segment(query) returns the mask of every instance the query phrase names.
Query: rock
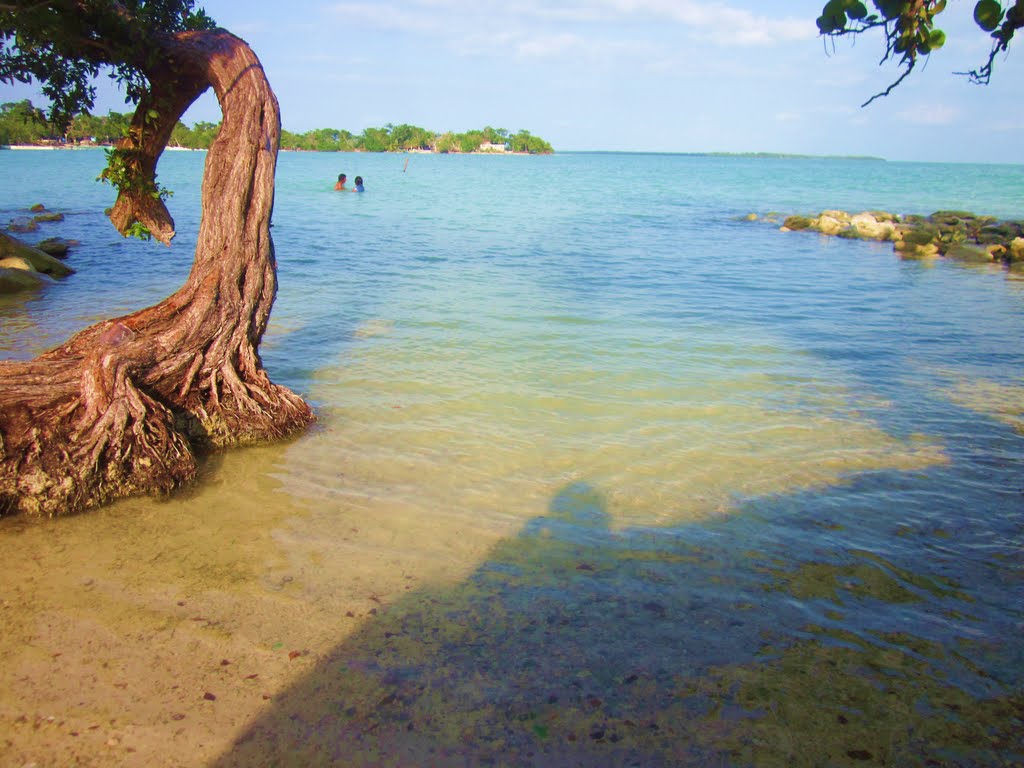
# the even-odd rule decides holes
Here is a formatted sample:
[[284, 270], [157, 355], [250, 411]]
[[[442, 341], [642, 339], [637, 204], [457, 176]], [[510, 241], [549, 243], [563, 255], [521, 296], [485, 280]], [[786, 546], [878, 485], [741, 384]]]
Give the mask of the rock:
[[35, 231], [38, 227], [38, 223], [32, 219], [25, 217], [20, 217], [11, 221], [8, 226], [8, 231], [23, 233]]
[[68, 252], [73, 243], [62, 238], [48, 238], [37, 243], [35, 247], [43, 252], [60, 259], [66, 258]]
[[73, 269], [52, 256], [38, 249], [28, 245], [10, 236], [0, 233], [0, 259], [5, 259], [11, 257], [20, 257], [29, 263], [35, 271], [55, 277], [64, 277], [74, 273]]
[[37, 203], [29, 208], [29, 211], [33, 213], [40, 213], [45, 211], [46, 209], [44, 205], [40, 203]]
[[851, 216], [847, 212], [839, 210], [827, 210], [821, 212], [820, 216], [827, 216], [840, 222], [845, 225], [850, 224]]
[[846, 222], [830, 214], [839, 212], [823, 212], [817, 220], [816, 229], [826, 235], [837, 235], [848, 227], [848, 216]]
[[897, 234], [898, 240], [916, 246], [922, 246], [928, 244], [932, 244], [938, 237], [938, 229], [933, 225], [923, 222], [902, 229]]
[[64, 221], [64, 214], [55, 212], [53, 213], [46, 213], [38, 214], [33, 217], [33, 221], [39, 223]]
[[992, 263], [994, 259], [992, 254], [989, 250], [982, 246], [965, 244], [957, 244], [948, 248], [945, 253], [945, 257], [958, 261], [970, 263]]
[[811, 227], [814, 221], [808, 217], [795, 215], [786, 218], [783, 223], [783, 227], [789, 230], [796, 231], [807, 229]]
[[755, 213], [750, 213], [746, 215], [745, 220], [750, 221], [757, 221], [759, 218], [757, 214]]
[[27, 271], [36, 271], [31, 263], [21, 256], [8, 256], [0, 259], [0, 268], [9, 269], [15, 269]]
[[1008, 253], [1009, 259], [1008, 259], [1011, 263], [1024, 262], [1024, 237], [1017, 237], [1009, 243]]
[[879, 221], [874, 214], [865, 212], [851, 217], [850, 229], [860, 238], [883, 241], [891, 239], [895, 231], [895, 226], [891, 220]]
[[954, 225], [964, 222], [976, 220], [976, 215], [970, 212], [962, 211], [936, 211], [928, 218], [935, 224], [941, 224], [945, 223]]
[[43, 276], [33, 271], [27, 271], [19, 269], [11, 269], [0, 267], [0, 294], [14, 293], [29, 290], [37, 290], [47, 282]]
[[939, 249], [937, 245], [933, 243], [922, 244], [906, 243], [903, 241], [895, 241], [894, 248], [903, 258], [930, 258], [939, 255]]
[[977, 238], [978, 242], [986, 244], [991, 243], [1008, 245], [1014, 239], [1018, 237], [1024, 236], [1024, 229], [1019, 222], [1006, 221], [986, 225], [981, 227], [978, 233]]
[[31, 252], [23, 256], [32, 264], [36, 271], [56, 278], [63, 277], [74, 274], [75, 270], [54, 257], [39, 250], [29, 247]]

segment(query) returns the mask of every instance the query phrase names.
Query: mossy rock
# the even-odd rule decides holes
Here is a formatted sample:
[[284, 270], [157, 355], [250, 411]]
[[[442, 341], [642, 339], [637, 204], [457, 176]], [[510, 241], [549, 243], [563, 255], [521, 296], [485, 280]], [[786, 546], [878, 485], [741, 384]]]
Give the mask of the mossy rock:
[[849, 227], [840, 231], [836, 235], [836, 237], [847, 239], [866, 239], [855, 227]]
[[947, 246], [953, 246], [965, 243], [968, 239], [968, 234], [965, 227], [948, 227], [944, 228], [940, 228], [937, 238], [940, 243]]
[[28, 245], [12, 237], [0, 233], [0, 258], [13, 257], [19, 257], [30, 263], [35, 271], [55, 277], [63, 277], [73, 274], [74, 270], [56, 258], [38, 249]]
[[976, 238], [979, 243], [988, 244], [993, 243], [1007, 245], [1017, 237], [1021, 237], [1024, 233], [1024, 229], [1019, 222], [1007, 221], [984, 225], [979, 230]]
[[65, 259], [72, 244], [71, 242], [62, 238], [54, 237], [56, 238], [48, 238], [36, 244], [36, 248], [56, 258]]
[[52, 212], [49, 213], [44, 213], [38, 214], [33, 217], [33, 220], [38, 223], [53, 222], [64, 221], [64, 213]]
[[7, 228], [10, 231], [20, 233], [25, 233], [34, 231], [38, 228], [38, 224], [35, 220], [24, 217], [20, 217], [11, 221]]
[[990, 252], [984, 248], [976, 245], [956, 244], [947, 249], [945, 253], [946, 257], [957, 261], [969, 263], [993, 263], [995, 260]]
[[788, 229], [796, 231], [803, 230], [810, 228], [813, 223], [813, 219], [805, 216], [794, 215], [786, 218], [782, 225]]
[[929, 217], [934, 223], [947, 222], [954, 223], [962, 221], [969, 221], [977, 218], [974, 213], [963, 211], [936, 211]]
[[33, 213], [40, 213], [46, 211], [45, 205], [38, 203], [29, 208], [29, 211]]
[[934, 242], [939, 237], [939, 231], [935, 226], [920, 225], [912, 229], [903, 232], [900, 239], [909, 245], [918, 246], [926, 245]]
[[1010, 242], [1007, 250], [1005, 260], [1009, 263], [1024, 263], [1024, 238], [1019, 237]]
[[20, 269], [0, 267], [0, 295], [5, 294], [17, 293], [30, 290], [38, 290], [47, 282], [39, 273]]

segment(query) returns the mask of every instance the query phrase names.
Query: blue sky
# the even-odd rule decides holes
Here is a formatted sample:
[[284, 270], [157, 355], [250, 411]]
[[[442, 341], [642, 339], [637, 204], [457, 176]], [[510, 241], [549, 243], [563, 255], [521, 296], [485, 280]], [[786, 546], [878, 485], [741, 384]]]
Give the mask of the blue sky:
[[[992, 84], [981, 88], [952, 73], [983, 64], [990, 42], [972, 21], [973, 0], [951, 0], [939, 26], [949, 35], [946, 46], [890, 96], [862, 109], [859, 105], [899, 75], [894, 64], [878, 65], [883, 50], [880, 37], [838, 42], [833, 51], [818, 37], [815, 22], [824, 0], [722, 0], [509, 0], [500, 4], [466, 0], [352, 0], [282, 3], [277, 0], [210, 0], [200, 5], [220, 24], [249, 42], [263, 63], [280, 102], [284, 128], [298, 132], [324, 126], [355, 131], [388, 123], [410, 123], [440, 132], [493, 126], [513, 130], [526, 129], [550, 141], [557, 150], [709, 152], [771, 152], [867, 155], [903, 160], [1024, 163], [1024, 41], [998, 62]], [[186, 114], [185, 123], [220, 119], [215, 100], [207, 94]], [[105, 87], [96, 111], [128, 111], [122, 99]], [[0, 86], [0, 101], [29, 97], [41, 102], [34, 89]]]

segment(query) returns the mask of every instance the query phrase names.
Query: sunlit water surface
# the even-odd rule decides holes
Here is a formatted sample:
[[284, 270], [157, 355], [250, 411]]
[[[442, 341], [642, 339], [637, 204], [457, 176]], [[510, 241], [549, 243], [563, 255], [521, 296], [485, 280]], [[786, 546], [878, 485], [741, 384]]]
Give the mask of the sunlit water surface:
[[[148, 578], [197, 593], [228, 590], [253, 645], [270, 648], [300, 617], [318, 660], [238, 731], [219, 764], [328, 763], [341, 752], [351, 764], [836, 764], [858, 763], [999, 765], [1022, 759], [1024, 442], [1024, 284], [1002, 270], [898, 259], [889, 246], [781, 232], [763, 216], [836, 208], [918, 213], [951, 207], [1004, 217], [1024, 217], [1024, 168], [825, 160], [581, 154], [538, 158], [362, 155], [283, 154], [273, 223], [281, 287], [262, 355], [272, 377], [304, 394], [318, 409], [319, 426], [290, 444], [228, 454], [205, 469], [202, 485], [171, 501], [133, 500], [40, 530], [9, 521], [0, 531], [9, 548], [39, 546], [41, 536], [62, 537], [84, 562], [107, 550], [167, 551]], [[111, 191], [95, 182], [102, 152], [0, 152], [0, 215], [9, 219], [36, 201], [71, 214], [46, 232], [83, 241], [69, 261], [79, 273], [36, 296], [0, 299], [0, 351], [21, 360], [55, 344], [86, 323], [154, 303], [179, 285], [191, 265], [203, 153], [167, 153], [160, 166], [180, 232], [173, 248], [123, 241], [102, 219]], [[366, 178], [365, 195], [332, 192], [332, 180], [341, 171]]]

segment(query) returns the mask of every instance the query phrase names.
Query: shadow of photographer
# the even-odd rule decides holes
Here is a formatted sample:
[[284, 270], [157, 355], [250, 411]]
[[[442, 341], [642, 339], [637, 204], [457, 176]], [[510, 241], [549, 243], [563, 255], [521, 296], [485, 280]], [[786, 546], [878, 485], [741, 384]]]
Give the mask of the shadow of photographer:
[[712, 766], [725, 758], [700, 746], [694, 732], [698, 717], [714, 708], [713, 702], [679, 694], [687, 679], [713, 666], [752, 658], [762, 644], [759, 626], [742, 618], [734, 589], [722, 591], [708, 574], [719, 573], [712, 551], [663, 533], [612, 530], [603, 496], [586, 482], [564, 487], [551, 501], [548, 514], [531, 520], [517, 537], [497, 544], [484, 564], [455, 589], [419, 591], [379, 612], [373, 621], [321, 659], [314, 670], [274, 699], [271, 709], [252, 724], [215, 766], [292, 765], [677, 765], [683, 762]]

